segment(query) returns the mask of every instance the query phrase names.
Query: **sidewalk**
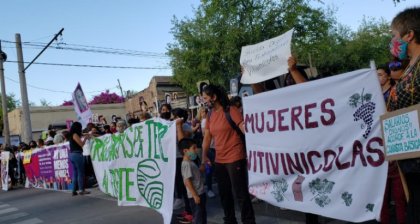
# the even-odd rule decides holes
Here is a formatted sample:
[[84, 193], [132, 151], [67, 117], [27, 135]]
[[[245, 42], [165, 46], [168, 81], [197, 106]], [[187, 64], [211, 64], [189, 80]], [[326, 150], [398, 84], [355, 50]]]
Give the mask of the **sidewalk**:
[[[255, 212], [256, 219], [256, 223], [261, 224], [305, 224], [305, 214], [301, 212], [289, 210], [283, 210], [277, 207], [271, 205], [262, 201], [257, 202], [252, 204]], [[220, 199], [216, 194], [215, 198], [207, 198], [207, 218], [209, 224], [223, 224], [223, 210], [221, 206]], [[347, 222], [335, 220], [323, 217], [319, 217], [320, 224], [346, 224]], [[177, 224], [176, 215], [182, 212], [182, 209], [178, 210], [174, 210], [173, 216], [174, 216], [172, 224]], [[241, 223], [240, 218], [241, 217], [240, 212], [236, 206], [236, 216], [238, 223]], [[217, 190], [217, 187], [212, 188]]]

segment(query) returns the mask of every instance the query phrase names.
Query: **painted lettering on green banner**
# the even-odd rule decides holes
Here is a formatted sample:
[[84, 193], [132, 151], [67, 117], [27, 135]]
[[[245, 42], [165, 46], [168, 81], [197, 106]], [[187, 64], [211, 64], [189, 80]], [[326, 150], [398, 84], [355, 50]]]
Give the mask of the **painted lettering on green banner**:
[[[130, 196], [130, 191], [133, 186], [134, 186], [134, 182], [130, 178], [130, 173], [131, 173], [135, 172], [133, 168], [118, 168], [114, 169], [109, 169], [109, 174], [108, 176], [106, 171], [104, 171], [104, 176], [102, 186], [104, 189], [106, 194], [108, 194], [112, 196], [118, 197], [119, 200], [130, 201], [135, 201], [136, 199]], [[109, 185], [109, 180], [110, 178], [111, 186], [111, 190], [110, 192]], [[125, 192], [125, 195], [123, 195], [123, 192]]]
[[154, 122], [154, 120], [148, 120], [145, 122], [148, 127], [149, 139], [149, 146], [148, 151], [149, 157], [147, 158], [161, 159], [165, 162], [169, 161], [168, 160], [167, 156], [164, 154], [161, 142], [162, 139], [168, 130], [168, 126], [163, 124], [159, 122]]
[[94, 138], [91, 148], [91, 155], [92, 161], [99, 161], [99, 162], [116, 160], [121, 156], [125, 158], [143, 158], [146, 156], [147, 158], [160, 159], [165, 162], [168, 162], [168, 157], [165, 155], [162, 144], [162, 140], [168, 130], [168, 126], [158, 122], [154, 122], [153, 120], [149, 120], [144, 123], [147, 125], [147, 130], [148, 150], [144, 156], [144, 146], [145, 140], [142, 135], [144, 134], [144, 126], [129, 127], [124, 133], [103, 136], [102, 138]]

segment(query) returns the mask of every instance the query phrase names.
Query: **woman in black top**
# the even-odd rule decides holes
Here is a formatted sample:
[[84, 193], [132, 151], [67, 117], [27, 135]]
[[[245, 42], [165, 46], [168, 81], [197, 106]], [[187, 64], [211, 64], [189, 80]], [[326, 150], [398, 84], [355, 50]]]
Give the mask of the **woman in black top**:
[[85, 191], [84, 180], [85, 170], [84, 163], [83, 150], [83, 146], [87, 140], [91, 136], [87, 135], [81, 140], [82, 132], [82, 126], [80, 122], [75, 122], [71, 125], [69, 136], [70, 136], [69, 140], [70, 150], [70, 160], [73, 166], [73, 176], [72, 174], [73, 190], [72, 195], [74, 196], [78, 194], [76, 190], [79, 189], [79, 195], [89, 194], [91, 192]]

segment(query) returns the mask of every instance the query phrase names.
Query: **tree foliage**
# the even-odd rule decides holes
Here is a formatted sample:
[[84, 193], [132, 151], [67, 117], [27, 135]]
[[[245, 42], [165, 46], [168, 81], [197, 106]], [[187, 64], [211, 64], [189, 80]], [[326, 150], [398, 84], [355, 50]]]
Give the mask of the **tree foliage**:
[[[87, 103], [91, 105], [94, 104], [106, 104], [123, 103], [124, 101], [123, 97], [122, 97], [115, 93], [110, 93], [109, 89], [104, 92], [101, 92], [101, 93], [93, 97], [93, 99]], [[74, 105], [72, 100], [68, 100], [68, 101], [65, 100], [62, 104], [61, 106], [70, 106]]]
[[98, 95], [94, 96], [94, 98], [88, 103], [91, 104], [109, 104], [120, 103], [124, 102], [123, 97], [120, 96], [115, 93], [110, 93], [109, 90], [104, 91], [106, 92], [102, 92]]
[[201, 5], [195, 11], [195, 17], [181, 20], [174, 18], [172, 32], [176, 41], [168, 45], [168, 53], [171, 58], [171, 63], [175, 80], [190, 93], [194, 93], [196, 89], [194, 85], [197, 81], [207, 79], [216, 84], [226, 85], [229, 79], [238, 74], [240, 70], [239, 59], [242, 46], [253, 44], [275, 37], [295, 27], [295, 45], [300, 47], [315, 46], [328, 35], [328, 29], [333, 21], [321, 9], [314, 9], [309, 6], [309, 1], [303, 0], [280, 1], [264, 0], [203, 0]]
[[364, 19], [360, 25], [357, 31], [354, 32], [349, 29], [339, 24], [335, 27], [330, 28], [330, 37], [328, 41], [324, 43], [325, 45], [316, 50], [312, 50], [312, 56], [313, 62], [318, 69], [325, 76], [333, 75], [358, 69], [369, 67], [370, 60], [374, 60], [378, 64], [383, 64], [391, 59], [389, 54], [388, 45], [391, 38], [389, 31], [389, 24], [383, 19], [379, 20], [371, 19], [370, 20]]
[[228, 80], [237, 75], [240, 70], [239, 62], [241, 47], [263, 41], [277, 36], [293, 28], [295, 29], [293, 40], [292, 52], [298, 59], [300, 63], [309, 64], [309, 57], [320, 74], [327, 76], [362, 68], [367, 67], [371, 58], [381, 65], [389, 60], [388, 45], [390, 39], [388, 22], [381, 20], [363, 20], [358, 30], [353, 31], [349, 28], [338, 23], [334, 15], [334, 11], [311, 7], [308, 0], [273, 1], [269, 0], [202, 0], [200, 6], [195, 10], [193, 18], [173, 19], [173, 25], [172, 32], [175, 42], [168, 44], [168, 54], [171, 58], [171, 63], [175, 81], [181, 85], [188, 93], [196, 93], [196, 81], [209, 79], [210, 82], [227, 86]]
[[62, 106], [70, 106], [74, 105], [73, 101], [71, 100], [67, 100], [69, 101], [65, 100], [61, 105]]
[[[20, 102], [16, 99], [14, 94], [10, 94], [6, 96], [7, 102], [7, 112], [10, 112], [17, 108], [20, 104]], [[1, 106], [0, 108], [0, 122], [1, 130], [3, 130], [3, 110]], [[2, 100], [1, 95], [0, 93], [0, 104], [2, 104]]]
[[44, 98], [40, 100], [40, 103], [42, 107], [46, 107], [51, 106], [51, 102], [49, 102]]
[[[17, 108], [20, 104], [19, 100], [16, 99], [14, 94], [9, 94], [9, 96], [8, 94], [6, 98], [7, 100], [7, 111], [9, 112]], [[2, 100], [1, 95], [0, 93], [0, 104], [2, 104]], [[3, 109], [1, 108], [0, 108], [1, 111]]]

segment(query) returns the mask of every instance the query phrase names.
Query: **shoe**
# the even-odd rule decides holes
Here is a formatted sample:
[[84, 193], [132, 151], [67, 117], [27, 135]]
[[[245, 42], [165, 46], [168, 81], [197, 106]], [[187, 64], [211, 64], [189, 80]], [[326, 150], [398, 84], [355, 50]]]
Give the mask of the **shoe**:
[[72, 196], [77, 196], [79, 194], [76, 192], [72, 192]]
[[184, 216], [191, 215], [186, 211], [181, 212], [180, 214], [176, 215], [176, 217], [178, 220], [182, 220], [186, 217]]
[[83, 195], [90, 194], [90, 191], [89, 191], [83, 190], [85, 191], [81, 191], [80, 190], [79, 195]]
[[178, 220], [179, 223], [184, 224], [191, 224], [193, 220], [193, 216], [188, 214], [181, 220]]
[[184, 201], [181, 199], [175, 199], [174, 201], [173, 208], [174, 210], [181, 209], [183, 206], [184, 208]]
[[214, 198], [216, 196], [214, 192], [211, 190], [210, 189], [207, 193], [208, 198]]
[[92, 185], [93, 188], [98, 187], [98, 183], [96, 183]]

